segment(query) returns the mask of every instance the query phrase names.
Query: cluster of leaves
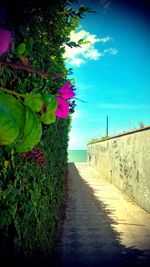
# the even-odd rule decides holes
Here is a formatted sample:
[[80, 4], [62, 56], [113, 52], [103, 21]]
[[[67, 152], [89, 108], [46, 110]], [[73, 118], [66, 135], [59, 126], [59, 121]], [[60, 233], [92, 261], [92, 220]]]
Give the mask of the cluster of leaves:
[[[56, 85], [62, 82], [65, 78], [67, 71], [64, 66], [65, 65], [57, 63], [63, 60], [62, 57], [64, 50], [64, 43], [71, 47], [78, 46], [83, 43], [83, 40], [79, 40], [78, 44], [70, 41], [69, 33], [76, 27], [79, 20], [85, 12], [91, 12], [91, 10], [81, 5], [77, 11], [75, 11], [70, 7], [64, 9], [64, 5], [65, 1], [52, 2], [53, 14], [50, 9], [40, 8], [32, 8], [29, 9], [30, 3], [25, 1], [28, 5], [25, 9], [21, 9], [22, 16], [25, 20], [26, 24], [18, 27], [18, 21], [20, 21], [20, 13], [16, 25], [16, 16], [10, 19], [13, 24], [13, 31], [16, 33], [19, 29], [19, 35], [24, 35], [22, 40], [16, 38], [14, 44], [12, 51], [5, 56], [6, 60], [1, 62], [1, 77], [2, 75], [0, 91], [8, 91], [5, 93], [0, 93], [1, 114], [0, 127], [0, 145], [9, 145], [13, 143], [17, 152], [24, 152], [31, 151], [36, 144], [37, 146], [42, 134], [42, 126], [41, 122], [45, 124], [49, 124], [55, 122], [56, 118], [55, 114], [57, 107], [57, 102], [55, 97], [51, 93], [50, 91], [57, 92], [58, 88]], [[56, 25], [56, 16], [58, 29], [66, 23], [66, 27], [62, 27], [60, 35], [59, 31], [52, 29], [53, 21]], [[17, 99], [12, 96], [6, 94], [9, 90], [4, 90], [4, 86], [13, 88], [13, 93]], [[19, 76], [14, 69], [21, 69], [29, 71], [29, 74], [19, 73]], [[74, 112], [75, 103], [73, 100], [70, 104], [70, 112]], [[54, 78], [63, 76], [58, 82], [49, 77], [45, 78], [45, 76], [50, 76], [50, 73]], [[17, 96], [24, 97], [24, 102], [20, 103]], [[35, 68], [41, 69], [40, 65], [47, 68], [42, 71], [35, 70]], [[30, 31], [31, 27], [35, 29], [36, 36]], [[38, 78], [36, 74], [44, 76], [45, 80], [43, 82], [43, 77]], [[42, 113], [43, 102], [46, 110]], [[20, 1], [16, 1], [16, 5], [20, 5]], [[32, 14], [32, 23], [29, 18]], [[58, 10], [58, 3], [61, 4]], [[32, 7], [34, 7], [34, 1], [33, 0]], [[24, 93], [29, 95], [20, 95]], [[34, 50], [33, 46], [38, 49]], [[32, 67], [28, 66], [29, 62]], [[57, 77], [58, 70], [60, 72]], [[27, 10], [29, 14], [27, 17]], [[41, 57], [42, 52], [44, 56]], [[36, 58], [38, 58], [38, 65]], [[13, 8], [11, 12], [13, 13]]]
[[[23, 250], [24, 255], [33, 255], [38, 252], [39, 255], [49, 253], [53, 247], [58, 235], [58, 220], [60, 217], [60, 209], [63, 197], [64, 176], [66, 171], [67, 153], [67, 148], [69, 125], [68, 119], [64, 120], [59, 120], [54, 124], [46, 127], [50, 128], [45, 131], [44, 139], [40, 142], [40, 148], [36, 149], [33, 153], [44, 151], [44, 156], [47, 160], [42, 169], [38, 162], [33, 164], [29, 158], [31, 155], [26, 155], [26, 161], [20, 153], [15, 156], [15, 165], [13, 168], [13, 161], [12, 156], [10, 153], [9, 164], [6, 168], [1, 168], [0, 206], [1, 207], [0, 220], [1, 223], [0, 240], [1, 253], [4, 253], [5, 246], [9, 243], [18, 254]], [[1, 154], [1, 156], [6, 157], [6, 151]]]
[[[65, 44], [70, 42], [69, 37], [70, 31], [75, 29], [79, 20], [83, 15], [86, 10], [80, 7], [79, 11], [74, 11], [69, 5], [70, 1], [61, 0], [49, 1], [24, 1], [16, 0], [11, 4], [5, 0], [4, 5], [6, 8], [7, 18], [3, 26], [13, 32], [15, 37], [14, 43], [11, 51], [5, 55], [0, 60], [8, 64], [1, 64], [0, 73], [0, 87], [5, 88], [14, 92], [15, 97], [9, 95], [5, 92], [0, 94], [1, 104], [3, 115], [7, 114], [7, 129], [4, 128], [3, 121], [0, 122], [3, 133], [3, 138], [0, 143], [7, 145], [0, 147], [0, 244], [0, 255], [4, 254], [8, 257], [11, 251], [16, 254], [21, 252], [25, 255], [33, 255], [33, 253], [50, 253], [57, 237], [58, 227], [58, 223], [60, 216], [60, 209], [63, 197], [63, 187], [67, 164], [67, 156], [68, 134], [70, 127], [70, 118], [62, 120], [58, 118], [52, 125], [50, 120], [55, 120], [54, 111], [56, 108], [56, 103], [53, 95], [57, 93], [59, 88], [65, 84], [67, 75], [71, 71], [66, 69], [63, 56]], [[38, 146], [23, 158], [22, 155], [15, 151], [24, 152], [32, 149], [38, 142]], [[52, 76], [40, 75], [43, 73], [63, 74], [60, 76]], [[33, 128], [34, 121], [34, 129], [31, 143], [29, 136], [30, 129]], [[75, 103], [73, 100], [70, 104], [70, 111], [74, 111]], [[42, 169], [38, 161], [42, 156], [44, 161]], [[23, 69], [15, 67], [23, 63]], [[41, 134], [41, 123], [43, 123], [42, 137], [40, 140]], [[41, 70], [39, 72], [30, 71], [34, 69]], [[10, 113], [15, 115], [9, 120]], [[24, 99], [18, 95], [25, 95]], [[15, 142], [15, 150], [14, 147], [11, 142]], [[8, 129], [11, 129], [11, 135]]]
[[[56, 118], [57, 100], [53, 95], [49, 94], [30, 94], [26, 96], [24, 101], [24, 105], [11, 95], [7, 95], [4, 93], [0, 93], [1, 116], [0, 125], [0, 145], [7, 145], [11, 144], [15, 142], [16, 152], [24, 152], [31, 151], [36, 144], [40, 141], [42, 132], [42, 126], [41, 121], [45, 124], [49, 124], [55, 122]], [[43, 114], [42, 110], [43, 104], [45, 108]], [[37, 116], [36, 112], [41, 113], [40, 116]]]

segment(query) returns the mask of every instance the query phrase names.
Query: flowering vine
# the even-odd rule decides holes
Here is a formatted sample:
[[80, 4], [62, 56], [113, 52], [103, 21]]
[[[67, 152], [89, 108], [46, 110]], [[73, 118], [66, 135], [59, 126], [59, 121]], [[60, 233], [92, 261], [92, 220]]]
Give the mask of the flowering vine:
[[[39, 93], [21, 94], [11, 90], [1, 87], [0, 88], [0, 145], [13, 145], [18, 153], [22, 153], [30, 151], [37, 145], [41, 138], [42, 132], [42, 123], [48, 125], [56, 121], [56, 117], [61, 118], [67, 118], [69, 114], [69, 107], [70, 101], [75, 95], [73, 87], [68, 80], [59, 90], [57, 94], [53, 95], [49, 93]], [[4, 29], [0, 29], [0, 56], [1, 56], [8, 52], [11, 47], [13, 39], [13, 34], [9, 31]], [[36, 73], [45, 76], [53, 76], [57, 78], [61, 76], [61, 74], [51, 74], [36, 70], [32, 68], [26, 64], [27, 60], [24, 64], [17, 64], [9, 62], [0, 61], [0, 65], [4, 64], [17, 69], [17, 68]], [[22, 53], [21, 51], [24, 50], [24, 45], [20, 45], [20, 54]]]
[[57, 95], [58, 107], [56, 111], [56, 116], [60, 118], [66, 118], [68, 116], [69, 112], [69, 104], [68, 100], [69, 100], [75, 96], [75, 94], [72, 89], [71, 86], [71, 84], [69, 80], [64, 86], [60, 88]]

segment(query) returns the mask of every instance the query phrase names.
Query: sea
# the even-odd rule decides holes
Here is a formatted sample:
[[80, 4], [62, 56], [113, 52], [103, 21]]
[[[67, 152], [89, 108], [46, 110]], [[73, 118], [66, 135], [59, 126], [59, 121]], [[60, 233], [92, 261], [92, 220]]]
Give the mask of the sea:
[[86, 162], [87, 152], [86, 150], [68, 150], [68, 162]]

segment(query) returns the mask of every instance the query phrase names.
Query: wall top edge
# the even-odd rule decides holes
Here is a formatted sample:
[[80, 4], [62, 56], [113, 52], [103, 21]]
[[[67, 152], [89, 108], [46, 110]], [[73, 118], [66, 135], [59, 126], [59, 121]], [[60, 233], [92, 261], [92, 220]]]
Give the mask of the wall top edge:
[[128, 135], [136, 133], [143, 131], [150, 130], [150, 126], [148, 126], [134, 130], [130, 131], [120, 134], [110, 137], [104, 140], [98, 140], [91, 142], [90, 142], [86, 145], [96, 144], [94, 143], [104, 142], [115, 138], [122, 137], [126, 135]]

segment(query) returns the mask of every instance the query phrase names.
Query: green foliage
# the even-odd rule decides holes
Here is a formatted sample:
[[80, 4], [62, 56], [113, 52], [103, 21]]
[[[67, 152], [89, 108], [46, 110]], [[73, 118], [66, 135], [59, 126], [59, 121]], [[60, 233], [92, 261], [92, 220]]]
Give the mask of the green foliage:
[[58, 102], [57, 102], [55, 97], [51, 95], [51, 96], [47, 94], [48, 95], [44, 95], [43, 98], [45, 105], [46, 110], [43, 114], [42, 112], [41, 120], [44, 124], [48, 124], [52, 123], [56, 121], [56, 111], [58, 104]]
[[36, 112], [40, 112], [42, 109], [43, 100], [41, 96], [41, 94], [37, 93], [39, 94], [31, 94], [27, 95], [24, 102], [26, 106], [27, 106], [32, 109], [32, 110]]
[[85, 44], [89, 44], [90, 42], [90, 41], [82, 39], [81, 38], [78, 42], [79, 45]]
[[19, 56], [24, 56], [26, 51], [26, 44], [25, 43], [21, 43], [17, 48], [16, 50], [16, 54]]
[[[56, 118], [56, 111], [58, 103], [57, 102], [56, 97], [50, 94], [31, 94], [23, 96], [25, 98], [24, 107], [20, 101], [9, 95], [0, 92], [0, 105], [1, 110], [0, 117], [1, 121], [0, 123], [1, 127], [0, 138], [0, 144], [3, 145], [13, 144], [17, 152], [21, 153], [22, 152], [26, 152], [30, 151], [37, 145], [41, 138], [42, 132], [42, 126], [41, 121], [45, 124], [49, 124], [55, 122]], [[41, 112], [44, 104], [44, 110], [42, 115], [34, 113], [37, 112]]]
[[102, 141], [109, 139], [111, 136], [108, 136], [106, 135], [102, 137], [98, 139], [99, 138], [94, 138], [88, 143], [90, 144]]
[[22, 131], [24, 127], [24, 121], [25, 111], [23, 105], [13, 97], [5, 94], [4, 93], [0, 93], [0, 144], [3, 145], [11, 144], [18, 136]]
[[[23, 251], [25, 255], [35, 254], [35, 252], [42, 253], [49, 253], [51, 248], [53, 247], [57, 237], [58, 225], [58, 219], [60, 216], [60, 209], [63, 197], [64, 176], [65, 176], [67, 160], [67, 148], [69, 125], [69, 119], [65, 120], [59, 120], [54, 124], [45, 129], [44, 139], [40, 143], [40, 148], [44, 151], [47, 161], [47, 163], [43, 170], [38, 164], [33, 164], [28, 161], [24, 161], [22, 154], [15, 155], [15, 166], [13, 167], [12, 159], [9, 159], [9, 167], [5, 169], [1, 172], [1, 179], [0, 202], [1, 208], [0, 219], [2, 232], [1, 233], [1, 242], [3, 239], [4, 231], [9, 236], [10, 231], [13, 231], [14, 239], [10, 241], [13, 242], [17, 251]], [[5, 151], [1, 157], [5, 158]], [[0, 244], [3, 248], [3, 243]]]
[[106, 140], [111, 136], [104, 135], [106, 136], [101, 137], [100, 140]]
[[50, 94], [46, 94], [42, 95], [38, 94], [29, 94], [25, 99], [25, 105], [29, 107], [34, 111], [36, 112], [40, 112], [42, 109], [43, 107], [44, 111], [41, 116], [41, 120], [44, 124], [48, 124], [52, 123], [56, 121], [56, 111], [58, 104], [56, 97]]
[[[56, 79], [53, 77], [46, 77], [33, 72], [12, 68], [8, 65], [1, 65], [0, 72], [0, 87], [10, 89], [12, 96], [7, 93], [0, 93], [1, 106], [0, 117], [0, 143], [7, 146], [0, 146], [0, 255], [7, 254], [9, 257], [10, 246], [15, 254], [32, 255], [45, 254], [49, 254], [54, 246], [58, 233], [58, 224], [60, 216], [60, 211], [63, 195], [64, 177], [66, 173], [67, 161], [67, 156], [68, 134], [70, 127], [70, 119], [58, 120], [54, 115], [57, 107], [56, 98], [52, 95], [57, 94], [59, 89], [66, 81], [67, 75], [71, 71], [66, 69], [63, 56], [65, 43], [70, 42], [69, 33], [76, 28], [79, 20], [87, 10], [81, 8], [75, 11], [71, 7], [65, 6], [66, 0], [54, 1], [45, 8], [38, 8], [39, 1], [13, 1], [13, 5], [9, 5], [6, 0], [7, 11], [9, 15], [5, 27], [13, 31], [15, 38], [12, 50], [7, 54], [3, 56], [3, 60], [17, 64], [22, 64], [22, 58], [27, 57], [28, 64], [33, 68], [48, 73], [60, 73], [64, 75]], [[46, 160], [46, 165], [42, 168], [36, 161], [25, 159], [26, 151], [32, 150], [35, 145], [44, 153]], [[41, 135], [41, 125], [43, 122]], [[6, 126], [4, 129], [4, 122]]]
[[32, 150], [35, 145], [37, 145], [41, 138], [42, 131], [42, 127], [41, 123], [39, 119], [36, 115], [30, 108], [26, 107], [26, 114], [25, 125], [24, 129], [23, 134], [17, 142], [16, 148], [17, 152], [27, 152]]
[[66, 43], [69, 47], [73, 48], [71, 47], [79, 47], [79, 45], [75, 42], [72, 41], [68, 43]]

